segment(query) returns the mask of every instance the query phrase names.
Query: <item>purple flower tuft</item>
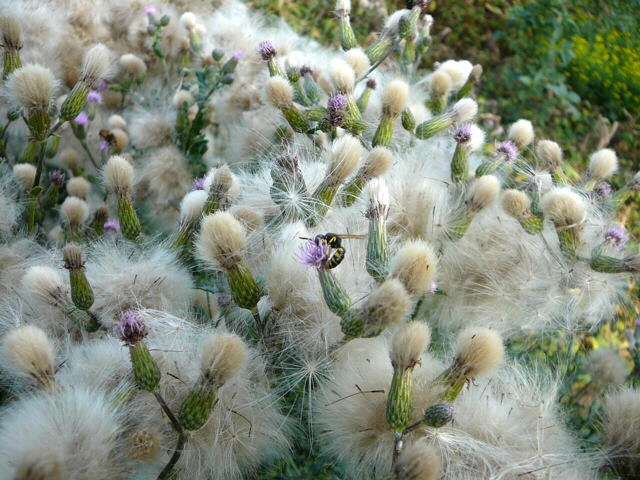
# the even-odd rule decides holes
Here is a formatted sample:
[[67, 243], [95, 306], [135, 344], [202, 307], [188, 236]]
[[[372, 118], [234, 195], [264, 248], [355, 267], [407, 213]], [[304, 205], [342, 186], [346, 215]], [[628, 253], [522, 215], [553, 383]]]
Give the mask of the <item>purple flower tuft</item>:
[[64, 184], [65, 178], [65, 174], [63, 171], [59, 170], [54, 170], [49, 173], [49, 179], [52, 185], [53, 185], [57, 188], [61, 188]]
[[611, 194], [612, 190], [612, 187], [606, 182], [601, 182], [596, 185], [593, 190], [593, 193], [596, 198], [601, 200], [607, 197]]
[[625, 248], [626, 244], [629, 239], [629, 236], [626, 232], [624, 226], [620, 225], [613, 225], [604, 232], [604, 236], [605, 240], [611, 244], [615, 250], [621, 250]]
[[131, 310], [127, 310], [120, 315], [120, 320], [115, 327], [114, 333], [124, 342], [130, 345], [134, 345], [143, 339], [147, 335], [147, 330], [140, 312]]
[[510, 162], [514, 161], [517, 157], [519, 153], [518, 147], [514, 143], [510, 141], [505, 141], [498, 145], [496, 149], [496, 153], [504, 157], [505, 161]]
[[303, 265], [309, 267], [322, 268], [329, 259], [330, 257], [330, 248], [323, 242], [316, 243], [314, 240], [310, 240], [301, 246], [298, 258]]
[[105, 232], [114, 233], [119, 233], [120, 231], [120, 225], [118, 220], [116, 219], [110, 219], [105, 222], [104, 226]]
[[239, 50], [234, 53], [233, 57], [235, 60], [239, 60], [243, 55], [244, 57], [244, 52], [243, 50]]
[[102, 97], [101, 93], [96, 90], [90, 90], [87, 97], [87, 100], [89, 103], [102, 104]]
[[99, 148], [101, 152], [106, 152], [108, 151], [110, 147], [110, 143], [106, 140], [101, 138]]
[[275, 57], [276, 53], [275, 45], [269, 41], [264, 41], [259, 44], [258, 51], [261, 57], [265, 61], [270, 61]]
[[97, 90], [101, 92], [107, 89], [108, 88], [108, 84], [103, 80], [99, 80], [95, 85]]
[[81, 126], [86, 127], [89, 123], [89, 117], [87, 113], [83, 111], [74, 119], [75, 123]]
[[471, 127], [469, 124], [465, 124], [458, 127], [454, 133], [454, 138], [456, 142], [460, 143], [464, 143], [468, 142], [471, 138]]
[[144, 8], [144, 13], [147, 15], [152, 15], [150, 16], [156, 15], [157, 11], [156, 7], [153, 5], [146, 5]]
[[338, 94], [329, 98], [327, 108], [331, 111], [341, 110], [345, 108], [347, 104], [347, 97], [342, 94]]
[[207, 177], [206, 178], [206, 175], [202, 177], [194, 180], [192, 184], [192, 191], [199, 190], [204, 190], [204, 184]]

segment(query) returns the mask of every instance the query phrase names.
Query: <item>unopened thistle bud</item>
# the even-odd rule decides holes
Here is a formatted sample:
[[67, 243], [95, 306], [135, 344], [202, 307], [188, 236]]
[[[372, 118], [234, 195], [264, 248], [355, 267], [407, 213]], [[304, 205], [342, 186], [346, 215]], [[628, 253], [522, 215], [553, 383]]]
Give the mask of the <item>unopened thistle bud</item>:
[[423, 418], [421, 422], [423, 425], [434, 428], [440, 428], [446, 425], [452, 421], [454, 416], [454, 409], [452, 404], [448, 403], [441, 403], [432, 405], [426, 408]]
[[450, 367], [437, 378], [448, 386], [442, 398], [448, 402], [452, 402], [456, 399], [466, 382], [479, 376], [493, 372], [503, 364], [505, 352], [502, 338], [494, 329], [470, 327], [460, 332], [457, 339], [456, 354]]
[[415, 134], [417, 138], [425, 140], [449, 128], [455, 123], [462, 123], [470, 120], [477, 114], [477, 103], [473, 100], [469, 98], [463, 98], [453, 105], [453, 107], [445, 113], [424, 122], [417, 126]]
[[346, 5], [351, 2], [346, 2], [341, 0], [337, 2], [336, 9], [336, 13], [339, 19], [340, 37], [341, 46], [345, 51], [357, 47], [357, 41], [353, 30], [350, 23], [350, 5]]
[[389, 31], [386, 28], [371, 45], [367, 48], [365, 52], [369, 58], [371, 64], [373, 65], [379, 62], [385, 55], [392, 45], [393, 39], [393, 34]]
[[439, 457], [433, 448], [429, 446], [423, 441], [418, 441], [403, 448], [398, 457], [393, 467], [394, 480], [435, 480], [439, 476], [441, 469], [441, 462]]
[[289, 82], [285, 77], [278, 76], [274, 76], [267, 82], [267, 94], [269, 99], [276, 108], [280, 109], [286, 119], [294, 131], [301, 133], [307, 132], [310, 128], [309, 121], [306, 115], [294, 105], [293, 100], [294, 96], [294, 92], [293, 88]]
[[541, 216], [534, 215], [531, 210], [531, 201], [528, 195], [521, 191], [514, 189], [509, 189], [504, 192], [502, 199], [502, 205], [505, 212], [517, 220], [526, 232], [533, 235], [543, 232], [543, 220]]
[[387, 276], [389, 268], [389, 249], [387, 233], [387, 220], [390, 202], [388, 188], [382, 179], [373, 179], [369, 185], [369, 206], [366, 215], [369, 220], [369, 225], [367, 249], [366, 266], [367, 272], [378, 282], [382, 282]]
[[74, 243], [69, 243], [63, 249], [64, 266], [69, 272], [71, 292], [71, 297], [74, 304], [81, 310], [88, 310], [92, 305], [94, 301], [94, 293], [86, 277], [85, 272], [84, 263], [80, 246]]
[[36, 141], [43, 141], [48, 137], [51, 125], [51, 109], [53, 102], [53, 96], [58, 84], [52, 72], [48, 69], [39, 65], [30, 64], [14, 70], [7, 80], [7, 88], [24, 113], [27, 125], [31, 134]]
[[534, 140], [534, 132], [532, 123], [528, 120], [520, 119], [511, 125], [508, 131], [508, 139], [515, 144], [518, 149], [522, 150], [528, 146]]
[[29, 377], [38, 387], [44, 387], [58, 385], [54, 378], [55, 372], [55, 358], [53, 345], [45, 332], [36, 326], [27, 325], [10, 330], [5, 336], [2, 343], [2, 350], [8, 367], [22, 375]]
[[433, 249], [426, 241], [420, 240], [410, 240], [402, 244], [391, 260], [390, 271], [391, 276], [400, 280], [411, 295], [417, 297], [431, 290], [433, 284], [437, 275], [438, 269], [438, 259]]
[[70, 121], [76, 118], [83, 109], [86, 103], [89, 92], [94, 83], [106, 75], [110, 66], [110, 52], [108, 48], [101, 44], [96, 44], [85, 54], [79, 80], [75, 85], [60, 108], [60, 119], [64, 121]]
[[365, 111], [368, 105], [369, 100], [372, 92], [377, 88], [377, 82], [373, 79], [368, 79], [366, 83], [365, 88], [362, 92], [358, 100], [356, 105], [361, 113]]
[[197, 247], [201, 256], [211, 263], [223, 269], [227, 274], [230, 289], [235, 302], [240, 308], [254, 309], [261, 297], [261, 290], [254, 278], [244, 258], [244, 252], [246, 245], [246, 236], [245, 229], [235, 217], [229, 212], [219, 212], [204, 217], [197, 241]]
[[451, 78], [448, 73], [442, 70], [438, 70], [431, 75], [430, 84], [430, 98], [428, 106], [431, 111], [435, 114], [441, 114], [446, 108], [448, 98], [452, 85]]
[[464, 204], [458, 210], [454, 217], [448, 225], [447, 234], [452, 241], [456, 241], [462, 238], [468, 229], [472, 221], [476, 214], [493, 203], [496, 199], [500, 191], [500, 180], [496, 177], [492, 175], [487, 175], [474, 180], [467, 192]]
[[334, 127], [342, 126], [346, 113], [347, 99], [346, 95], [342, 94], [337, 94], [330, 97], [327, 104], [327, 108], [329, 124]]
[[616, 172], [618, 168], [618, 160], [615, 151], [608, 149], [602, 149], [591, 155], [587, 175], [585, 182], [585, 189], [592, 190], [595, 185]]
[[275, 46], [272, 42], [268, 41], [264, 41], [259, 44], [258, 52], [263, 61], [267, 63], [269, 71], [271, 77], [279, 76], [285, 78], [287, 77], [284, 72], [280, 66], [277, 62], [275, 58], [277, 54]]
[[342, 190], [343, 202], [344, 206], [349, 206], [353, 204], [360, 194], [362, 190], [369, 181], [375, 178], [380, 177], [391, 169], [393, 161], [393, 157], [392, 153], [388, 148], [381, 146], [377, 146], [370, 151], [361, 167], [353, 178]]
[[133, 184], [134, 172], [133, 167], [125, 157], [114, 155], [109, 160], [103, 169], [103, 176], [105, 181], [116, 197], [117, 203], [118, 215], [123, 235], [127, 240], [135, 241], [139, 238], [141, 231], [141, 226], [136, 212], [133, 206], [131, 198], [131, 189]]
[[469, 175], [469, 154], [474, 151], [480, 148], [484, 142], [484, 132], [474, 124], [464, 124], [457, 128], [453, 135], [456, 142], [456, 146], [451, 165], [451, 178], [454, 183], [459, 184], [466, 182]]
[[316, 189], [312, 196], [315, 209], [314, 215], [309, 216], [306, 223], [308, 227], [314, 226], [325, 216], [331, 205], [339, 188], [352, 173], [357, 169], [360, 162], [360, 158], [363, 152], [363, 147], [357, 139], [349, 135], [344, 135], [333, 142], [331, 156], [326, 175], [324, 179]]
[[22, 27], [19, 20], [15, 17], [7, 16], [2, 16], [0, 19], [0, 31], [2, 35], [3, 61], [3, 78], [7, 78], [12, 72], [20, 68], [22, 65], [20, 57], [20, 51], [23, 45], [22, 38]]
[[142, 315], [138, 312], [130, 310], [122, 313], [119, 321], [115, 328], [115, 333], [129, 348], [130, 358], [135, 379], [139, 387], [149, 392], [155, 392], [159, 387], [161, 377], [161, 373], [159, 367], [142, 339], [148, 334]]
[[205, 340], [201, 360], [201, 377], [191, 390], [182, 405], [178, 416], [180, 423], [185, 430], [192, 431], [198, 430], [204, 426], [209, 418], [215, 404], [217, 390], [240, 371], [246, 362], [248, 354], [246, 345], [237, 335], [213, 335]]
[[586, 208], [582, 199], [579, 195], [568, 188], [555, 188], [543, 196], [542, 201], [542, 209], [544, 213], [544, 217], [552, 221], [556, 229], [560, 243], [561, 251], [570, 257], [574, 258], [581, 244], [580, 235], [583, 223], [586, 217]]
[[430, 341], [431, 333], [428, 327], [423, 322], [415, 321], [402, 325], [394, 335], [391, 341], [390, 357], [394, 372], [387, 399], [386, 410], [386, 418], [388, 423], [395, 432], [403, 432], [405, 428], [409, 426], [413, 409], [412, 396], [413, 392], [412, 377], [413, 370], [419, 362], [420, 357]]
[[401, 123], [404, 129], [409, 132], [413, 133], [416, 127], [416, 122], [415, 117], [412, 112], [410, 108], [405, 108], [401, 114]]
[[399, 116], [406, 106], [409, 93], [409, 88], [407, 83], [401, 80], [394, 80], [385, 87], [382, 97], [382, 115], [378, 126], [372, 141], [372, 145], [390, 146], [392, 141], [394, 125], [395, 119]]

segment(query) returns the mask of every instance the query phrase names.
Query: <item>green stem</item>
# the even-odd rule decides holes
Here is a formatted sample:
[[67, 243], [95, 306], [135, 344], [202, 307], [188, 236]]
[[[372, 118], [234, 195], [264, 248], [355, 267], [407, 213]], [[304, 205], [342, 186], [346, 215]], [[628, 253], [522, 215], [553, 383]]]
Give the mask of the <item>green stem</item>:
[[34, 186], [39, 186], [40, 180], [44, 166], [44, 162], [46, 150], [46, 141], [39, 142], [40, 150], [38, 160], [36, 173], [34, 181]]

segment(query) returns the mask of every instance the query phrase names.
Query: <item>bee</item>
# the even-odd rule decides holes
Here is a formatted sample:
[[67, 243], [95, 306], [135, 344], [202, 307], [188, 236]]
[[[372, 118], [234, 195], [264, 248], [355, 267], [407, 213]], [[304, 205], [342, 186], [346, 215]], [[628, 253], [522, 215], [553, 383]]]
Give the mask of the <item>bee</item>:
[[345, 256], [346, 250], [342, 245], [342, 239], [363, 239], [367, 237], [364, 235], [355, 235], [345, 234], [327, 233], [317, 235], [312, 239], [305, 237], [300, 237], [301, 239], [312, 240], [318, 246], [322, 246], [326, 245], [328, 251], [332, 249], [334, 250], [333, 254], [325, 264], [324, 267], [327, 269], [332, 269], [338, 266], [343, 260]]
[[99, 136], [111, 146], [115, 145], [116, 139], [116, 138], [114, 134], [109, 130], [105, 129], [101, 129], [99, 132]]

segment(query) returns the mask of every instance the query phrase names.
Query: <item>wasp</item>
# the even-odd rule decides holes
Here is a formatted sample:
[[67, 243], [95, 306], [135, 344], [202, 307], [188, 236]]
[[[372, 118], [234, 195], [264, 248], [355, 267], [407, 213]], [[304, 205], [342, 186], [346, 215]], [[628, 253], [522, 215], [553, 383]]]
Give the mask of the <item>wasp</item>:
[[318, 246], [326, 246], [328, 251], [332, 249], [334, 252], [324, 266], [327, 269], [332, 269], [338, 266], [343, 260], [345, 256], [346, 250], [342, 245], [342, 239], [363, 239], [367, 237], [364, 235], [355, 235], [345, 234], [327, 233], [325, 234], [318, 234], [312, 239], [305, 237], [300, 237], [301, 239], [312, 240]]

